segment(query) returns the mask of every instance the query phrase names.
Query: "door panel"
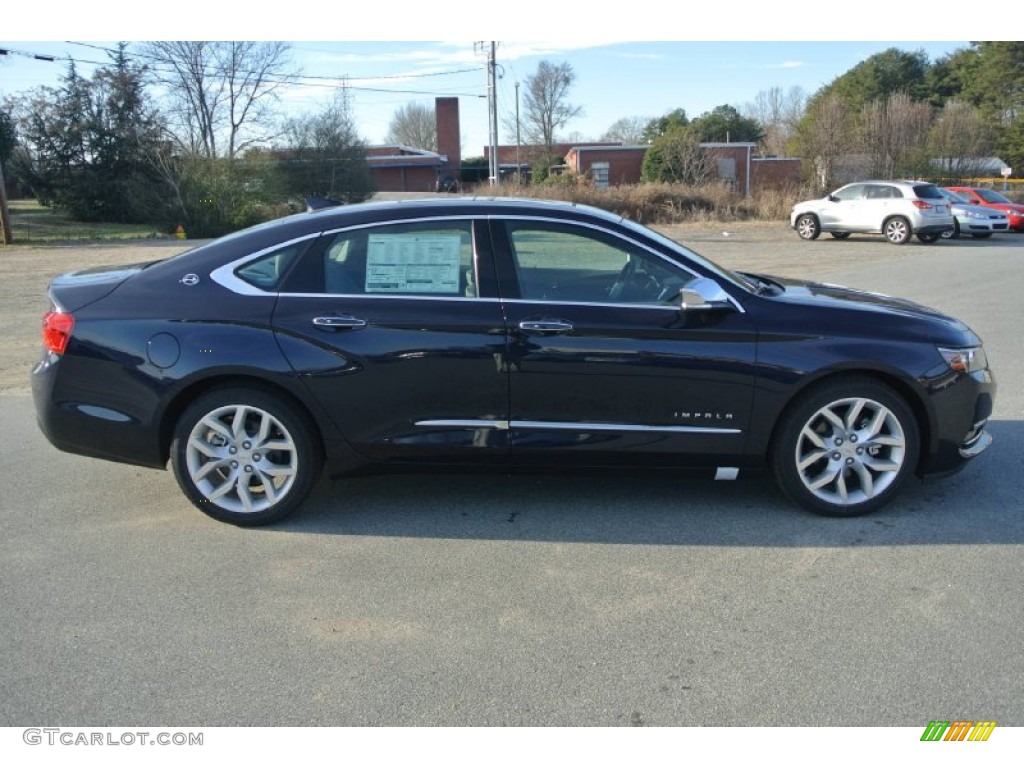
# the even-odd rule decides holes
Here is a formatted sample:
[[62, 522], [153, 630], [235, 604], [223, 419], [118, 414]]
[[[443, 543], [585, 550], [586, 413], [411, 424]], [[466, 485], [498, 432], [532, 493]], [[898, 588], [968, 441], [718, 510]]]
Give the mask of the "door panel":
[[510, 423], [513, 455], [520, 460], [558, 460], [606, 463], [714, 464], [724, 454], [741, 454], [749, 421], [756, 357], [756, 334], [750, 318], [735, 307], [681, 311], [677, 290], [695, 276], [628, 240], [606, 233], [541, 222], [509, 222], [504, 230], [508, 237], [497, 237], [499, 258], [507, 257], [512, 264], [502, 271], [516, 279], [505, 307], [509, 328]]
[[502, 362], [506, 347], [504, 318], [497, 298], [478, 295], [482, 269], [485, 283], [494, 281], [488, 241], [477, 244], [471, 222], [424, 223], [373, 227], [328, 235], [304, 257], [304, 273], [289, 282], [306, 287], [302, 293], [281, 292], [274, 314], [275, 329], [288, 359], [355, 449], [373, 459], [465, 460], [502, 461], [507, 457], [507, 376]]

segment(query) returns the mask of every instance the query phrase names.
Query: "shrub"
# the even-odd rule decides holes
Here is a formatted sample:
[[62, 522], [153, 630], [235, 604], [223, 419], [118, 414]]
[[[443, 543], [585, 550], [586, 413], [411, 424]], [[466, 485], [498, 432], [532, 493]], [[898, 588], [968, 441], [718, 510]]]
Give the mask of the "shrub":
[[728, 185], [720, 183], [692, 186], [664, 183], [645, 183], [604, 188], [596, 188], [589, 179], [571, 174], [551, 177], [543, 184], [526, 187], [511, 185], [480, 188], [492, 196], [511, 196], [560, 200], [594, 206], [645, 224], [668, 224], [698, 221], [785, 220], [799, 195], [797, 190], [765, 189], [745, 198]]

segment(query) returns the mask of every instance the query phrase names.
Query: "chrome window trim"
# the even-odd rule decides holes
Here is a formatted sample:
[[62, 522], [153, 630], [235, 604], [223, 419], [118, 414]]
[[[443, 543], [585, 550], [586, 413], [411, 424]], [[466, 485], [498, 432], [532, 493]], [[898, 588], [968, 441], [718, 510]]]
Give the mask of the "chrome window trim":
[[282, 298], [312, 298], [335, 299], [333, 298], [382, 300], [439, 301], [473, 302], [490, 303], [500, 303], [502, 299], [489, 297], [479, 297], [423, 295], [374, 293], [370, 294], [348, 293], [281, 293], [268, 295], [276, 295]]
[[725, 428], [713, 427], [627, 424], [572, 422], [556, 422], [521, 420], [453, 419], [432, 419], [415, 422], [415, 426], [422, 427], [485, 428], [504, 430], [513, 429], [542, 429], [584, 431], [608, 431], [654, 433], [715, 434], [741, 434], [742, 430], [738, 428]]
[[[490, 217], [486, 214], [467, 214], [463, 215], [447, 214], [436, 216], [425, 216], [414, 218], [407, 218], [358, 224], [332, 229], [323, 230], [319, 235], [332, 235], [374, 227], [390, 226], [421, 223], [428, 222], [449, 221], [485, 220]], [[478, 255], [476, 251], [475, 232], [473, 233], [474, 259]]]
[[265, 291], [239, 278], [235, 273], [238, 268], [271, 253], [301, 242], [319, 237], [323, 233], [311, 233], [283, 242], [274, 245], [246, 255], [221, 266], [210, 272], [210, 278], [219, 285], [237, 294], [251, 296], [273, 296], [282, 295], [275, 291]]
[[[669, 305], [599, 302], [548, 301], [533, 299], [505, 299], [501, 297], [436, 296], [401, 294], [355, 294], [275, 292], [263, 290], [241, 279], [234, 274], [239, 267], [273, 252], [304, 241], [345, 232], [376, 227], [446, 221], [534, 221], [566, 225], [573, 225], [600, 232], [628, 243], [649, 253], [666, 263], [697, 278], [701, 276], [656, 250], [626, 235], [589, 222], [538, 215], [478, 213], [477, 214], [429, 216], [383, 222], [371, 222], [313, 232], [274, 245], [236, 259], [213, 270], [209, 275], [212, 280], [233, 293], [247, 296], [311, 298], [388, 299], [498, 303], [526, 303], [565, 306], [578, 306], [657, 309], [680, 311], [678, 306]], [[476, 245], [476, 232], [474, 227], [471, 231], [473, 242], [473, 269], [478, 280], [479, 256]], [[732, 294], [726, 291], [733, 306], [741, 313], [745, 313], [743, 306]], [[612, 221], [631, 223], [621, 217]]]
[[603, 307], [637, 309], [656, 310], [666, 310], [678, 313], [682, 310], [678, 305], [625, 303], [576, 301], [529, 299], [506, 299], [502, 302], [509, 304], [535, 304], [543, 306], [576, 306]]

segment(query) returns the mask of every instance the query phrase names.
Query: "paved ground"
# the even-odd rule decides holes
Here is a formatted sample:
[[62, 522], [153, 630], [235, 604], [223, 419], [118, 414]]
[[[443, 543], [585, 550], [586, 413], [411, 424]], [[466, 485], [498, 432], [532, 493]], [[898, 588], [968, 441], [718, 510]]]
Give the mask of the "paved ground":
[[35, 354], [43, 287], [50, 274], [70, 267], [157, 257], [180, 245], [0, 250], [0, 364], [3, 494], [0, 503], [0, 725], [80, 724], [271, 725], [923, 725], [933, 719], [996, 719], [1002, 725], [1024, 725], [1024, 600], [1024, 528], [1019, 458], [1024, 453], [1020, 289], [1024, 282], [1024, 236], [896, 248], [872, 237], [802, 243], [784, 225], [673, 229], [696, 250], [725, 264], [790, 275], [807, 275], [918, 299], [961, 316], [985, 338], [1001, 385], [992, 427], [997, 444], [955, 479], [913, 488], [883, 512], [853, 521], [815, 518], [787, 504], [763, 478], [720, 484], [655, 477], [465, 476], [368, 478], [322, 483], [303, 512], [274, 529], [244, 531], [208, 520], [184, 501], [169, 474], [59, 454], [37, 432], [23, 382]]

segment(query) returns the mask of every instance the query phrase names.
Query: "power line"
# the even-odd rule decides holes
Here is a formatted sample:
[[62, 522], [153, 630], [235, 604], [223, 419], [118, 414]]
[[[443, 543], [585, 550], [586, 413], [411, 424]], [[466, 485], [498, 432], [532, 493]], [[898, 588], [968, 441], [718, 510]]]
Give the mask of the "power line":
[[[408, 94], [427, 96], [465, 96], [469, 98], [483, 98], [484, 94], [438, 90], [420, 90], [409, 88], [381, 88], [363, 85], [351, 85], [345, 76], [335, 77], [319, 75], [287, 75], [280, 73], [262, 73], [267, 77], [265, 82], [271, 85], [289, 85], [310, 88], [340, 88], [371, 93], [385, 93]], [[6, 48], [4, 52], [50, 62], [65, 61], [79, 65], [90, 65], [96, 67], [111, 67], [111, 61], [99, 61], [67, 55], [63, 56], [47, 55]], [[429, 73], [407, 75], [387, 75], [360, 77], [357, 80], [396, 80], [409, 78], [434, 77]], [[450, 70], [436, 75], [450, 75], [471, 72], [481, 72], [483, 68], [475, 67], [462, 70]], [[114, 49], [86, 43], [76, 43], [72, 41], [66, 41], [73, 45], [77, 45], [113, 53]], [[174, 70], [146, 65], [148, 71], [165, 75], [174, 75]], [[133, 51], [129, 55], [133, 58], [150, 58], [160, 61], [159, 57]], [[240, 70], [240, 74], [261, 74], [253, 71]], [[207, 71], [204, 67], [204, 74], [217, 74], [214, 70]]]

